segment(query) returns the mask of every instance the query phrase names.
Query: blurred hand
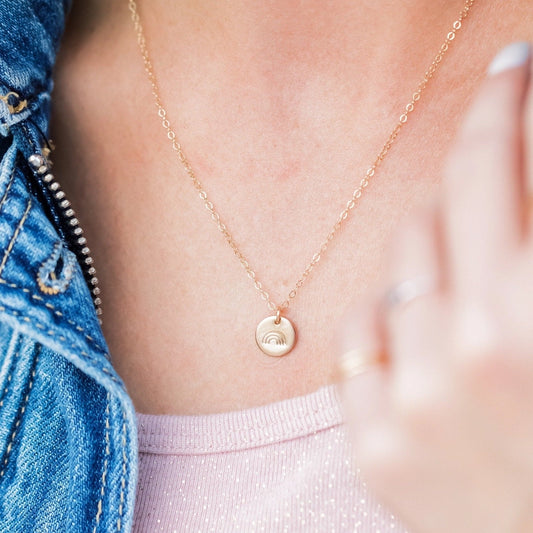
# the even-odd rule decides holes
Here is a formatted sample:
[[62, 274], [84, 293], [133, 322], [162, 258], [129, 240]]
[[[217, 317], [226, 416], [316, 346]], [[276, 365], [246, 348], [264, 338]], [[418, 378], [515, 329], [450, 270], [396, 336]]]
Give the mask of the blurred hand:
[[[343, 382], [341, 386], [348, 422], [354, 438], [355, 461], [375, 493], [414, 533], [533, 533], [533, 212], [527, 213], [533, 189], [533, 102], [527, 46], [523, 44], [508, 49], [498, 58], [497, 72], [489, 75], [466, 118], [447, 165], [439, 197], [410, 216], [397, 231], [391, 243], [388, 277], [349, 313], [340, 337], [343, 351], [371, 348], [386, 351], [387, 361]], [[436, 280], [435, 289], [402, 305], [384, 305], [384, 295], [400, 282], [430, 276]]]

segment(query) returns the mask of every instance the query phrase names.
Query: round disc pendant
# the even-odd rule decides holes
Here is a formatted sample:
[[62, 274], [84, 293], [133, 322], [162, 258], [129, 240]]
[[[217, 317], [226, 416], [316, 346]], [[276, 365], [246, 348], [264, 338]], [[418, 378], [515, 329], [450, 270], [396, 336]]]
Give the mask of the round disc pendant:
[[287, 319], [283, 317], [279, 317], [279, 321], [276, 325], [277, 316], [270, 316], [261, 321], [257, 327], [256, 332], [256, 342], [260, 349], [267, 355], [274, 357], [280, 357], [285, 355], [291, 351], [295, 344], [296, 336], [294, 328], [291, 322]]

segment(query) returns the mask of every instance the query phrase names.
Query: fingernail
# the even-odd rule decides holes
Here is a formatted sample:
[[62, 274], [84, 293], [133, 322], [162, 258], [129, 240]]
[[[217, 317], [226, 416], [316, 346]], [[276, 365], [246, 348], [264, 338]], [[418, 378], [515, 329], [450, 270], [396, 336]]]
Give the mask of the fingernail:
[[491, 63], [488, 69], [488, 75], [493, 76], [497, 75], [505, 71], [522, 66], [529, 60], [531, 53], [531, 45], [527, 42], [516, 42], [506, 47], [497, 54]]

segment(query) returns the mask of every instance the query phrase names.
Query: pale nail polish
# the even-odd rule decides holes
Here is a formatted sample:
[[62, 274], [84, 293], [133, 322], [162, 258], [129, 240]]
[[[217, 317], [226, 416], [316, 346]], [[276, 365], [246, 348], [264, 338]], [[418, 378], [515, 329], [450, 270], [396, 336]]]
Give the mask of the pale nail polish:
[[528, 61], [531, 55], [531, 45], [527, 42], [516, 42], [506, 47], [497, 54], [491, 63], [488, 69], [488, 75], [494, 76], [508, 70], [522, 66]]

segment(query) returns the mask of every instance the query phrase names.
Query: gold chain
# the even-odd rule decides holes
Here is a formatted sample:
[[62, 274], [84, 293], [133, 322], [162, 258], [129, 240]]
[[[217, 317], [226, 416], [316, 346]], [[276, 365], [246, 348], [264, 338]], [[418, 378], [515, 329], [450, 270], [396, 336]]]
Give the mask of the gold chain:
[[296, 294], [328, 248], [329, 244], [333, 239], [352, 210], [378, 168], [386, 156], [408, 118], [414, 110], [417, 103], [447, 52], [451, 43], [455, 38], [457, 32], [461, 29], [463, 20], [467, 17], [475, 0], [467, 0], [457, 19], [453, 24], [444, 41], [413, 95], [375, 160], [369, 168], [352, 195], [318, 250], [314, 255], [286, 299], [279, 305], [275, 304], [257, 277], [255, 272], [250, 266], [249, 262], [239, 249], [233, 237], [208, 196], [201, 183], [196, 176], [190, 163], [186, 157], [168, 118], [160, 96], [159, 87], [147, 48], [146, 41], [135, 0], [128, 0], [132, 19], [137, 36], [137, 40], [144, 62], [144, 67], [149, 79], [159, 116], [172, 146], [209, 213], [250, 279], [271, 311], [281, 311], [289, 307], [291, 300], [295, 298]]

